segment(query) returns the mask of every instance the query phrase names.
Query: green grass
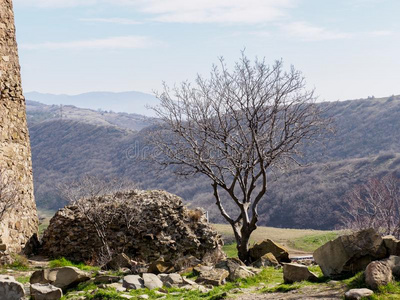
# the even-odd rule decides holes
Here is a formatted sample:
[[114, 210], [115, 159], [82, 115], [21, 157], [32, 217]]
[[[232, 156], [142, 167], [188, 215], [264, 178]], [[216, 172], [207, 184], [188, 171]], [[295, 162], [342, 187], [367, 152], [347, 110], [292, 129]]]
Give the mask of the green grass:
[[236, 243], [232, 243], [223, 246], [223, 250], [227, 256], [227, 257], [231, 258], [235, 258], [238, 257], [237, 246], [236, 248]]
[[21, 277], [17, 277], [16, 280], [21, 283], [24, 284], [29, 283], [30, 279], [30, 276], [19, 276]]
[[6, 268], [15, 270], [24, 271], [28, 271], [29, 269], [29, 262], [27, 258], [21, 255], [15, 254], [13, 254], [11, 255], [14, 261], [12, 264], [6, 265]]
[[321, 246], [332, 240], [336, 239], [339, 235], [338, 233], [334, 232], [327, 232], [329, 233], [321, 234], [304, 236], [304, 237], [297, 238], [291, 241], [289, 241], [289, 245], [295, 249], [301, 250], [307, 252], [313, 252]]
[[65, 258], [58, 258], [60, 259], [56, 259], [49, 262], [49, 267], [52, 268], [64, 267], [68, 266], [75, 267], [81, 270], [86, 271], [97, 271], [101, 268], [86, 265], [83, 263], [75, 263], [70, 261]]

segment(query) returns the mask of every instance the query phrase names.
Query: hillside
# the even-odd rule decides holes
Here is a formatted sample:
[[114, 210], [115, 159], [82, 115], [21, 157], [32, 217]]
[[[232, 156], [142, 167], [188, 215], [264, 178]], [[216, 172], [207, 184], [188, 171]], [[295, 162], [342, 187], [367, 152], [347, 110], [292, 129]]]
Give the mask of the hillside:
[[31, 92], [25, 93], [26, 99], [43, 103], [49, 105], [69, 105], [96, 110], [100, 109], [103, 110], [118, 112], [133, 113], [148, 116], [154, 116], [153, 111], [147, 108], [147, 106], [155, 106], [159, 101], [152, 95], [134, 91], [122, 92], [118, 93], [108, 92], [93, 92], [75, 95], [63, 95], [45, 94], [37, 92]]
[[[282, 173], [274, 173], [270, 178], [269, 191], [259, 210], [261, 214], [261, 225], [297, 228], [332, 229], [338, 224], [338, 214], [341, 210], [340, 203], [343, 196], [352, 186], [369, 178], [396, 171], [400, 172], [400, 97], [346, 101], [320, 105], [329, 105], [329, 113], [334, 119], [336, 126], [336, 134], [328, 137], [324, 145], [309, 145], [305, 150], [306, 154], [305, 161], [314, 163], [310, 166], [290, 169]], [[210, 190], [210, 183], [202, 177], [184, 179], [173, 176], [167, 171], [160, 171], [150, 162], [144, 159], [151, 150], [146, 144], [146, 135], [151, 128], [146, 128], [139, 132], [117, 127], [65, 119], [54, 119], [30, 125], [36, 195], [39, 207], [56, 209], [61, 206], [56, 187], [58, 182], [80, 177], [84, 174], [111, 175], [130, 178], [144, 188], [160, 188], [182, 196], [186, 201], [209, 210], [212, 221], [217, 222], [221, 221]], [[227, 205], [229, 211], [232, 206]]]
[[45, 121], [61, 119], [75, 120], [89, 124], [105, 126], [116, 126], [124, 129], [128, 129], [138, 131], [150, 125], [152, 118], [137, 114], [117, 113], [111, 111], [95, 110], [80, 108], [70, 105], [47, 105], [35, 101], [27, 100], [26, 103], [27, 115], [27, 119], [30, 126]]

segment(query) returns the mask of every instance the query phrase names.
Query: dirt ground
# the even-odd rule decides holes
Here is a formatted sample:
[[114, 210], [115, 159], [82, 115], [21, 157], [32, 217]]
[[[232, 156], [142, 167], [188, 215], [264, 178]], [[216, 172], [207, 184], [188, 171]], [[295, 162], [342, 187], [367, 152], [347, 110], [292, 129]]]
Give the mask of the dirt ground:
[[303, 287], [297, 290], [295, 290], [285, 293], [272, 293], [260, 294], [255, 291], [251, 291], [245, 292], [234, 297], [229, 298], [229, 300], [259, 300], [263, 299], [284, 300], [311, 299], [309, 300], [316, 299], [323, 300], [342, 299], [346, 291], [346, 287], [339, 283], [331, 284], [322, 284]]

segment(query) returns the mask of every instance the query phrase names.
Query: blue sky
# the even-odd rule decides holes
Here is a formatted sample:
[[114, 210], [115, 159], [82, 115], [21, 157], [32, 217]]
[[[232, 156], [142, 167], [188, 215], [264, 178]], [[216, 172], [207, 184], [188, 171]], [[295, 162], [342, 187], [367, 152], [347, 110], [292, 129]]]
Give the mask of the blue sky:
[[282, 58], [288, 68], [292, 64], [303, 72], [310, 88], [315, 87], [320, 100], [344, 100], [372, 96], [386, 96], [400, 93], [400, 1], [396, 0], [14, 0], [14, 5], [24, 89], [28, 91], [75, 94], [92, 91], [126, 91], [133, 90], [147, 92], [160, 89], [163, 80], [171, 85], [184, 80], [192, 80], [198, 72], [206, 76], [215, 62], [223, 55], [229, 65], [239, 58], [241, 49], [246, 48], [246, 54], [251, 58], [264, 56], [269, 63]]

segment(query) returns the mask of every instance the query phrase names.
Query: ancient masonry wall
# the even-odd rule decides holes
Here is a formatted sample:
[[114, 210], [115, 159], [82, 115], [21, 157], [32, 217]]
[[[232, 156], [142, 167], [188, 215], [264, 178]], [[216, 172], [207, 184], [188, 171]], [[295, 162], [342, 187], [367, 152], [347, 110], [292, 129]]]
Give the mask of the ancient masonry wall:
[[33, 187], [31, 153], [26, 117], [25, 100], [22, 91], [20, 73], [20, 69], [15, 31], [13, 8], [11, 0], [0, 0], [0, 171], [6, 175], [6, 177], [15, 181], [17, 188], [17, 195], [15, 199], [15, 205], [7, 212], [0, 225], [0, 236], [3, 244], [7, 245], [8, 250], [17, 252], [21, 250], [26, 243], [38, 229], [38, 222], [36, 206], [33, 194]]

